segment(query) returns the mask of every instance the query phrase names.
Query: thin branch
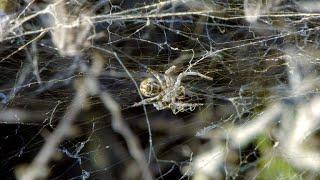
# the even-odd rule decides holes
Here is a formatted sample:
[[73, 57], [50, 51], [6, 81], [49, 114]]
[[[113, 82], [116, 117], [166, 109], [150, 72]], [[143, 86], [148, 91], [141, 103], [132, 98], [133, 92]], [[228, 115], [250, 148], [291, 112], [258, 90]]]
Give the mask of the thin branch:
[[31, 180], [35, 179], [44, 178], [48, 175], [48, 171], [47, 166], [56, 151], [57, 146], [68, 136], [70, 135], [70, 131], [72, 127], [72, 124], [75, 120], [76, 116], [80, 111], [82, 107], [86, 100], [87, 95], [86, 88], [82, 83], [77, 88], [77, 92], [72, 102], [64, 116], [56, 128], [56, 130], [49, 136], [44, 145], [31, 164], [25, 171], [25, 172], [20, 174], [17, 171], [17, 179], [22, 180]]

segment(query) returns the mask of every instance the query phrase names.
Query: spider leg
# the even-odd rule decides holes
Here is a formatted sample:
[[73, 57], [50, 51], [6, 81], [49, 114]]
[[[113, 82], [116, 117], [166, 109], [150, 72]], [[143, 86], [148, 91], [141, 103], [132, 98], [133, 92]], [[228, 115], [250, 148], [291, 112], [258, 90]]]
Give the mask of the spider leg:
[[187, 110], [192, 111], [197, 107], [199, 106], [203, 106], [205, 104], [197, 103], [181, 103], [177, 102], [179, 103], [173, 103], [174, 107], [172, 107], [172, 111], [175, 115], [176, 114], [180, 112], [183, 112]]
[[149, 72], [157, 79], [161, 86], [162, 88], [164, 85], [164, 83], [161, 78], [159, 74], [155, 71], [150, 68], [149, 67], [147, 71]]
[[166, 86], [167, 87], [173, 87], [175, 82], [173, 78], [172, 77], [172, 76], [164, 74], [166, 75], [164, 75]]
[[198, 72], [183, 72], [179, 74], [175, 83], [174, 89], [177, 89], [180, 85], [183, 78], [187, 76], [198, 76], [204, 79], [206, 79], [211, 81], [214, 79], [210, 77], [202, 74]]
[[174, 85], [174, 81], [175, 83], [174, 79], [173, 79], [171, 74], [175, 71], [176, 67], [177, 66], [171, 66], [170, 68], [166, 70], [164, 76], [166, 84], [166, 87], [173, 87]]
[[158, 95], [154, 97], [144, 99], [141, 101], [137, 103], [135, 103], [131, 106], [129, 107], [135, 107], [143, 105], [151, 104], [155, 103], [153, 102], [156, 101], [160, 99], [161, 97], [160, 93], [159, 95]]
[[166, 73], [164, 74], [169, 75], [176, 69], [176, 66], [172, 65], [174, 66], [172, 66], [168, 69], [164, 72]]
[[199, 103], [182, 103], [176, 102], [178, 103], [174, 103], [178, 106], [183, 107], [193, 107], [202, 106], [205, 104]]

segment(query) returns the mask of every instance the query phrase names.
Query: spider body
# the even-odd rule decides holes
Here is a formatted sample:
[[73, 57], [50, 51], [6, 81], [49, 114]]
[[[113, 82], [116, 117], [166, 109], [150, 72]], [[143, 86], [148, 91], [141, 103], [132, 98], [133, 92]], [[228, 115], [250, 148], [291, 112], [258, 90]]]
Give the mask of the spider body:
[[185, 87], [181, 85], [182, 79], [187, 76], [197, 76], [209, 80], [213, 79], [197, 72], [181, 72], [178, 76], [174, 76], [173, 73], [177, 66], [172, 66], [162, 75], [157, 73], [150, 69], [148, 70], [154, 77], [143, 80], [140, 84], [140, 91], [143, 96], [147, 98], [138, 103], [134, 103], [133, 107], [142, 105], [151, 104], [158, 110], [171, 109], [174, 114], [188, 110], [193, 111], [197, 106], [201, 106], [203, 104], [195, 103], [186, 103], [182, 101], [186, 98], [186, 92]]
[[144, 80], [140, 83], [140, 90], [143, 96], [148, 97], [152, 97], [158, 95], [162, 91], [162, 87], [161, 86], [156, 80], [157, 79], [152, 78], [148, 78]]

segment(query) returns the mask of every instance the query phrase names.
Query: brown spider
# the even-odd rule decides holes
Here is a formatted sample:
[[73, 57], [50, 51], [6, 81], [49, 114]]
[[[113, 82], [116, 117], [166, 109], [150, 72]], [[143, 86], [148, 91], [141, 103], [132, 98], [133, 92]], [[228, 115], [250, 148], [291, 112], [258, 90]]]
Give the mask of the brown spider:
[[182, 79], [187, 76], [198, 76], [205, 79], [209, 80], [213, 80], [213, 79], [198, 72], [187, 71], [181, 72], [178, 76], [174, 76], [173, 73], [177, 66], [172, 66], [168, 69], [167, 69], [163, 75], [161, 75], [150, 69], [148, 71], [155, 77], [151, 78], [144, 79], [140, 84], [140, 90], [143, 96], [148, 97], [139, 102], [134, 104], [133, 107], [144, 105], [151, 104], [158, 110], [171, 109], [174, 114], [188, 110], [192, 111], [198, 106], [204, 105], [199, 103], [185, 103], [181, 101], [186, 97], [185, 87], [181, 85]]

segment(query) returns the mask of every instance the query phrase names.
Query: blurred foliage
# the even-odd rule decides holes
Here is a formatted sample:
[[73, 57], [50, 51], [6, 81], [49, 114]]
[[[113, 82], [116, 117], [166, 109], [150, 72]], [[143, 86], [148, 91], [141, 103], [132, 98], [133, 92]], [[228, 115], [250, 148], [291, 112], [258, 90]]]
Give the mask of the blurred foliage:
[[300, 177], [293, 167], [280, 157], [270, 153], [274, 152], [273, 150], [273, 144], [271, 140], [265, 135], [261, 135], [258, 139], [257, 142], [257, 146], [262, 155], [261, 159], [258, 164], [258, 170], [260, 170], [257, 177], [258, 180], [262, 180], [281, 179], [296, 180], [300, 179]]
[[0, 10], [5, 11], [7, 6], [8, 0], [0, 0]]

